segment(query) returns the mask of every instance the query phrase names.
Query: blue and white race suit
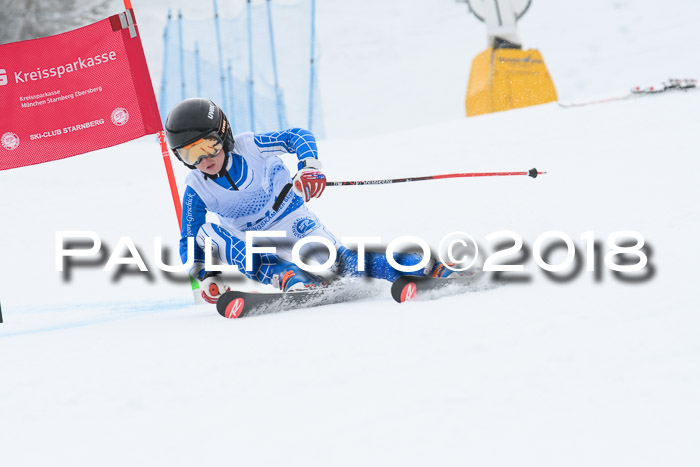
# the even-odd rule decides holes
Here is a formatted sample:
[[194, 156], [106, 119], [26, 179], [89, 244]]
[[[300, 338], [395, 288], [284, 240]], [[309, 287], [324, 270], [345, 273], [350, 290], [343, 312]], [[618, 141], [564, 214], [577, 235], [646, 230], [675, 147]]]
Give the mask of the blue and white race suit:
[[[253, 254], [252, 271], [246, 271], [245, 264], [246, 257], [245, 232], [271, 230], [286, 232], [286, 238], [266, 242], [276, 247], [278, 257], [291, 262], [291, 251], [295, 241], [308, 235], [320, 236], [329, 240], [338, 249], [338, 263], [343, 266], [335, 270], [342, 275], [356, 275], [357, 253], [340, 245], [337, 239], [305, 205], [303, 199], [292, 190], [285, 191], [283, 200], [277, 199], [291, 180], [291, 174], [278, 154], [296, 153], [301, 169], [306, 158], [318, 159], [316, 140], [312, 133], [299, 127], [282, 131], [261, 134], [243, 133], [235, 136], [233, 150], [227, 154], [224, 169], [216, 176], [210, 176], [193, 169], [186, 179], [187, 186], [183, 198], [183, 214], [181, 230], [180, 253], [183, 263], [187, 262], [187, 237], [196, 237], [194, 266], [190, 270], [191, 276], [201, 279], [206, 272], [204, 268], [204, 242], [207, 237], [212, 239], [213, 255], [226, 264], [235, 265], [250, 278], [266, 284], [271, 280], [271, 266], [276, 263], [276, 254]], [[366, 253], [364, 275], [392, 280], [402, 274], [390, 266], [382, 254]], [[328, 249], [318, 248], [301, 253], [307, 258], [323, 264], [328, 258]], [[417, 264], [421, 257], [410, 255], [398, 255], [397, 262], [408, 265]], [[219, 219], [219, 224], [207, 223], [206, 212], [213, 212]]]

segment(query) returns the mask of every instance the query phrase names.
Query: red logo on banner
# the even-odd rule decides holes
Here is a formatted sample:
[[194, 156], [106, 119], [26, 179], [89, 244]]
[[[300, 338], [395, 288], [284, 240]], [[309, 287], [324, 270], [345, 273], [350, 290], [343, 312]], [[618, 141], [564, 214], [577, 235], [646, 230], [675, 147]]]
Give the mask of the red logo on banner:
[[162, 130], [162, 126], [141, 43], [131, 9], [121, 14], [73, 31], [45, 38], [0, 45], [0, 170], [56, 160], [115, 145]]

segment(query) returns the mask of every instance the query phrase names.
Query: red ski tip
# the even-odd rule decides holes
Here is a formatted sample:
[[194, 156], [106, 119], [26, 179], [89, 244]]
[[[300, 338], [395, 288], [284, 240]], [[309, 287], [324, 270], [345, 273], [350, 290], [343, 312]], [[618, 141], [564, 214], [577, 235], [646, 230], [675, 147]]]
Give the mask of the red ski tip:
[[245, 302], [244, 302], [243, 298], [237, 298], [228, 304], [225, 310], [225, 317], [230, 319], [234, 319], [239, 317], [243, 310]]
[[402, 303], [411, 299], [415, 298], [417, 292], [417, 288], [415, 282], [410, 282], [404, 286], [401, 293], [400, 300]]

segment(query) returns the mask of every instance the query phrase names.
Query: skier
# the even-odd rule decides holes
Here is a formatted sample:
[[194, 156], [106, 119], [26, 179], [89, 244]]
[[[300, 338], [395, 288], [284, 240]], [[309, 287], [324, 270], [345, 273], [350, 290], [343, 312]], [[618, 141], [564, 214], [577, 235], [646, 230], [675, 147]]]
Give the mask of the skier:
[[[273, 242], [278, 254], [256, 253], [252, 255], [252, 270], [246, 271], [246, 231], [285, 231], [288, 239], [299, 239], [309, 235], [319, 236], [329, 240], [337, 248], [337, 258], [331, 272], [339, 276], [364, 276], [392, 280], [404, 274], [446, 276], [452, 271], [431, 260], [426, 268], [413, 273], [403, 273], [391, 267], [382, 253], [365, 253], [365, 273], [357, 271], [358, 253], [341, 245], [336, 238], [304, 204], [312, 198], [321, 197], [327, 183], [318, 156], [315, 138], [310, 131], [299, 128], [260, 134], [248, 132], [233, 136], [228, 120], [222, 110], [209, 99], [193, 98], [178, 103], [169, 113], [165, 126], [168, 143], [175, 154], [191, 171], [186, 178], [187, 187], [184, 193], [180, 248], [183, 265], [188, 261], [187, 237], [195, 237], [194, 262], [189, 274], [200, 282], [203, 300], [215, 304], [220, 295], [230, 289], [216, 272], [205, 270], [204, 249], [207, 236], [212, 239], [212, 254], [225, 264], [235, 265], [248, 277], [264, 284], [270, 284], [284, 292], [300, 290], [323, 283], [324, 279], [304, 271], [291, 261], [292, 244], [282, 241]], [[278, 154], [296, 153], [299, 169], [293, 178]], [[302, 250], [302, 256], [322, 264], [329, 259], [327, 250]], [[406, 266], [417, 265], [423, 259], [418, 254], [394, 254], [398, 263]], [[219, 216], [220, 224], [206, 222], [207, 211]]]

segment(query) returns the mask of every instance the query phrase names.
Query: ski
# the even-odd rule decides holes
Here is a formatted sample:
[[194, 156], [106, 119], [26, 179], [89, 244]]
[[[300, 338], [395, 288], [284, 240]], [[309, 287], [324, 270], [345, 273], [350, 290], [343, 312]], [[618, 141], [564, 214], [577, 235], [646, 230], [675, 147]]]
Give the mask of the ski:
[[393, 281], [391, 288], [391, 294], [395, 301], [399, 303], [415, 299], [420, 300], [429, 300], [447, 296], [490, 289], [497, 286], [497, 284], [484, 281], [484, 273], [477, 271], [467, 274], [461, 274], [457, 277], [439, 278], [404, 275]]
[[695, 79], [670, 79], [666, 82], [659, 83], [655, 85], [643, 86], [636, 86], [630, 90], [627, 94], [592, 100], [577, 102], [558, 102], [559, 106], [565, 108], [579, 107], [584, 106], [625, 100], [639, 97], [647, 95], [653, 95], [673, 91], [686, 91], [698, 89], [698, 81]]
[[669, 79], [669, 81], [658, 84], [644, 87], [638, 86], [630, 90], [632, 94], [656, 94], [658, 93], [676, 90], [686, 91], [692, 89], [696, 89], [698, 82], [696, 79]]
[[352, 281], [332, 283], [326, 286], [317, 287], [299, 291], [263, 293], [235, 291], [224, 292], [218, 300], [216, 305], [218, 313], [223, 317], [233, 319], [304, 308], [309, 308], [370, 298], [380, 295], [382, 290], [374, 284], [364, 280], [356, 280]]
[[[362, 300], [381, 296], [386, 290], [381, 282], [370, 279], [356, 279], [348, 281], [338, 281], [328, 285], [299, 291], [266, 293], [235, 291], [225, 292], [218, 300], [216, 306], [218, 312], [222, 317], [233, 319], [286, 311]], [[482, 271], [477, 271], [454, 278], [437, 278], [417, 276], [402, 276], [391, 283], [391, 296], [399, 303], [412, 299], [427, 300], [464, 293], [490, 289], [499, 284], [485, 282]]]

